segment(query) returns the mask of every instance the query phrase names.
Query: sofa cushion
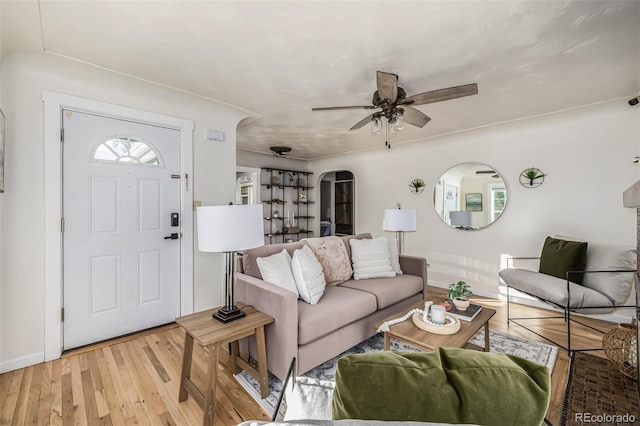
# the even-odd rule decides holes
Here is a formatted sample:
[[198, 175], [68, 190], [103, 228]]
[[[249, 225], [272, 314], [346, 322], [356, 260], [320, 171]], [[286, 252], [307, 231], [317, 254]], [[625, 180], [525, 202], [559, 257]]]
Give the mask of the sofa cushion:
[[[633, 270], [637, 269], [637, 260], [636, 247], [632, 245], [597, 243], [588, 243], [586, 269], [588, 271], [600, 271]], [[586, 287], [591, 288], [604, 294], [617, 305], [623, 304], [629, 296], [633, 287], [636, 274], [627, 272], [603, 272], [601, 273], [589, 273], [585, 274], [582, 284]], [[584, 240], [576, 237], [557, 234], [552, 237], [569, 241], [579, 241], [584, 242]]]
[[542, 424], [549, 404], [551, 379], [549, 370], [546, 366], [515, 356], [454, 348], [438, 348], [432, 352], [393, 352], [387, 351], [343, 356], [338, 360], [335, 378], [336, 382], [333, 398], [333, 418], [394, 421], [425, 421], [470, 424], [536, 426]]
[[[551, 237], [546, 237], [540, 258], [539, 272], [563, 279], [566, 279], [566, 272], [571, 271], [583, 271], [586, 269], [587, 251], [587, 243], [583, 242], [563, 240]], [[584, 274], [571, 274], [568, 279], [580, 285], [583, 279]]]
[[316, 257], [322, 266], [327, 286], [337, 285], [351, 278], [353, 272], [349, 256], [343, 241], [340, 237], [332, 236], [326, 237], [303, 239], [311, 248]]
[[376, 311], [376, 298], [373, 294], [339, 286], [326, 287], [322, 299], [315, 305], [311, 305], [299, 300], [298, 305], [298, 345], [304, 345], [355, 321], [359, 320]]
[[351, 239], [349, 242], [351, 246], [354, 280], [374, 278], [394, 277], [395, 273], [391, 264], [391, 258], [387, 238], [381, 237], [373, 239]]
[[376, 298], [378, 310], [383, 309], [407, 298], [423, 291], [423, 285], [422, 278], [417, 276], [405, 274], [399, 275], [393, 278], [381, 278], [361, 280], [350, 280], [340, 285], [340, 287], [355, 289], [373, 294]]
[[262, 280], [263, 278], [258, 267], [256, 259], [260, 257], [266, 257], [276, 253], [280, 252], [285, 248], [290, 255], [293, 255], [294, 251], [303, 247], [304, 242], [295, 242], [291, 243], [271, 244], [243, 251], [242, 260], [243, 273]]
[[[637, 262], [636, 255], [636, 250], [635, 246], [595, 243], [589, 243], [587, 257], [586, 270], [591, 271], [620, 270], [635, 270]], [[605, 295], [616, 305], [620, 305], [624, 303], [630, 294], [633, 287], [635, 277], [635, 273], [623, 272], [617, 272], [613, 273], [586, 273], [583, 282], [583, 286], [593, 289]]]
[[[504, 269], [499, 272], [500, 277], [511, 287], [524, 292], [554, 303], [560, 306], [567, 306], [568, 299], [567, 290], [567, 280], [529, 270], [516, 268], [510, 268]], [[608, 306], [612, 308], [596, 309], [581, 309], [575, 311], [583, 314], [601, 313], [607, 313], [613, 311], [613, 305], [610, 299], [604, 295], [592, 289], [570, 282], [569, 282], [571, 298], [569, 307]]]
[[298, 295], [298, 289], [291, 268], [292, 258], [285, 248], [279, 252], [265, 257], [260, 257], [255, 260], [257, 264], [264, 281], [268, 282], [290, 291]]
[[306, 302], [312, 304], [316, 304], [322, 296], [326, 285], [322, 267], [316, 258], [309, 246], [305, 245], [303, 248], [296, 250], [293, 255], [291, 264], [292, 272], [300, 298]]
[[348, 256], [351, 262], [352, 256], [350, 242], [351, 239], [371, 239], [373, 236], [369, 233], [361, 233], [363, 234], [341, 236], [341, 238], [343, 241], [347, 250]]

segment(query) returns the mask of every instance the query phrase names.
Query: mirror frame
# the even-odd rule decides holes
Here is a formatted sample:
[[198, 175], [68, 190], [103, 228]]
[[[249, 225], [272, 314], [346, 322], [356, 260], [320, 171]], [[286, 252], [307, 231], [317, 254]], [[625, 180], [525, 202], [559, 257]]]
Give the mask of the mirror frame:
[[[446, 225], [450, 228], [465, 231], [479, 231], [487, 228], [499, 220], [503, 215], [509, 204], [509, 187], [502, 173], [501, 173], [493, 167], [485, 163], [476, 161], [469, 161], [467, 162], [459, 163], [448, 168], [439, 175], [434, 186], [432, 203], [436, 216]], [[443, 181], [443, 176], [457, 167], [468, 164], [474, 164], [482, 166], [495, 172], [501, 179], [504, 185], [506, 197], [504, 206], [500, 214], [496, 219], [481, 227], [476, 228], [466, 227], [456, 227], [447, 222], [443, 216], [438, 210], [436, 202], [437, 191], [440, 189], [443, 193], [444, 198], [444, 188], [440, 188], [445, 182], [438, 184]], [[485, 205], [489, 207], [490, 199], [483, 201]], [[461, 200], [457, 202], [462, 208], [464, 200]], [[481, 193], [481, 197], [485, 192]], [[469, 211], [465, 209], [463, 211]]]

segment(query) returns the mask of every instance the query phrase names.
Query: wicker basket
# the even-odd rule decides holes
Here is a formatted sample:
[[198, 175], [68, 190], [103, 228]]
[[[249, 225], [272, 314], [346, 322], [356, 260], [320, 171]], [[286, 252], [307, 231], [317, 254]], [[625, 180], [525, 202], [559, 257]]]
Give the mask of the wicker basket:
[[637, 380], [638, 366], [637, 340], [638, 332], [635, 317], [630, 324], [620, 324], [615, 328], [607, 332], [603, 337], [603, 349], [606, 355], [617, 367], [623, 374], [632, 379]]

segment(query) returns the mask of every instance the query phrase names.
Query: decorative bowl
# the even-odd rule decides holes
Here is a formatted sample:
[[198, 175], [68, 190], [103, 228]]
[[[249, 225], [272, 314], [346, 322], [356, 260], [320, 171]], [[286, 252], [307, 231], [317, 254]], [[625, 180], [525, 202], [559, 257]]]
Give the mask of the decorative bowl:
[[436, 334], [440, 334], [445, 335], [454, 334], [459, 331], [461, 325], [459, 320], [447, 314], [444, 324], [440, 324], [429, 321], [425, 323], [422, 319], [422, 313], [413, 313], [412, 319], [415, 325], [419, 328], [425, 331]]

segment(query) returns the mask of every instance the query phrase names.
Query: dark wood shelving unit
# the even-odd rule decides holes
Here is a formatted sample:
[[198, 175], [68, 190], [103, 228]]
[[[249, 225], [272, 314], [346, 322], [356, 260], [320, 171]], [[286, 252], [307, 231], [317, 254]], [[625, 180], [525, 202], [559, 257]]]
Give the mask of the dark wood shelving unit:
[[[313, 173], [304, 171], [273, 168], [261, 168], [261, 198], [264, 206], [265, 234], [265, 243], [268, 244], [285, 242], [289, 240], [296, 241], [313, 234], [312, 228], [314, 216], [309, 214], [309, 205], [314, 204], [314, 200], [309, 200], [309, 191], [315, 188], [310, 185], [309, 178]], [[292, 218], [287, 217], [289, 212], [295, 218], [294, 222], [298, 230], [288, 231], [289, 227], [294, 228], [294, 224], [289, 223]], [[273, 217], [276, 211], [278, 211], [278, 217]], [[291, 205], [291, 209], [287, 210], [286, 205]], [[299, 201], [306, 196], [307, 201]]]
[[272, 187], [281, 189], [288, 188], [300, 189], [307, 190], [315, 188], [312, 186], [303, 186], [295, 185], [269, 184], [261, 184], [261, 186], [263, 186], [269, 189]]

